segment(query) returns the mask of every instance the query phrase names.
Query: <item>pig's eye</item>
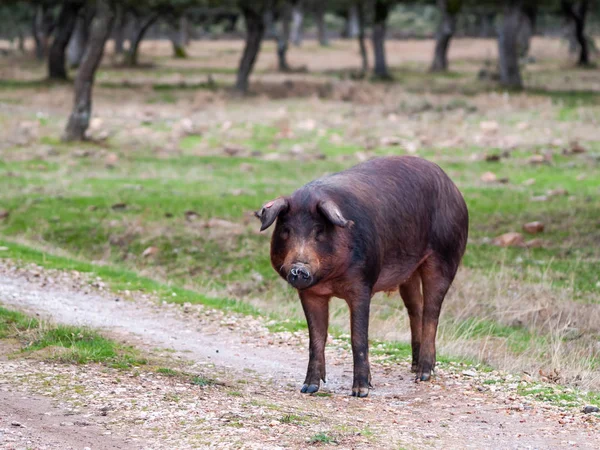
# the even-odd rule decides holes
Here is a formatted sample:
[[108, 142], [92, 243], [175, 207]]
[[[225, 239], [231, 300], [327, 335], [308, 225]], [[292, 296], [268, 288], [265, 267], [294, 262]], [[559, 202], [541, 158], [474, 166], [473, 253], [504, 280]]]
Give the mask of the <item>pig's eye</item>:
[[324, 241], [326, 238], [325, 232], [325, 228], [323, 227], [318, 227], [316, 228], [315, 229], [315, 239], [320, 242]]
[[287, 227], [283, 227], [280, 233], [280, 237], [285, 240], [289, 238], [290, 233], [290, 229]]

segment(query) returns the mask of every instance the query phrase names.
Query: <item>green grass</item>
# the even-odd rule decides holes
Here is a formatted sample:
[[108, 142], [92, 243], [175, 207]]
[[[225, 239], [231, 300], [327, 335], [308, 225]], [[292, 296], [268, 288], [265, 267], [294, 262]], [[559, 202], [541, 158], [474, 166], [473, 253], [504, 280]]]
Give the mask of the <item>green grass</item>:
[[116, 368], [127, 368], [132, 366], [146, 364], [145, 360], [138, 357], [136, 351], [131, 347], [124, 346], [102, 336], [95, 331], [80, 327], [57, 325], [41, 332], [39, 336], [24, 349], [27, 353], [52, 347], [60, 347], [70, 350], [66, 352], [59, 352], [56, 359], [62, 362], [81, 364], [94, 363], [103, 363]]
[[37, 328], [39, 326], [39, 322], [35, 319], [28, 316], [18, 311], [10, 310], [0, 306], [0, 339], [15, 336], [22, 332]]
[[596, 392], [589, 392], [585, 393], [578, 390], [558, 385], [551, 386], [538, 384], [532, 384], [534, 385], [518, 386], [518, 393], [523, 396], [530, 396], [542, 401], [551, 403], [566, 407], [574, 407], [578, 408], [589, 405], [600, 406], [600, 393]]
[[321, 432], [316, 434], [311, 437], [310, 438], [308, 442], [312, 445], [325, 444], [335, 444], [336, 440], [331, 436], [330, 436], [326, 433]]
[[115, 368], [127, 368], [137, 365], [146, 364], [146, 360], [139, 357], [138, 352], [131, 347], [122, 345], [104, 337], [95, 331], [87, 328], [43, 323], [20, 312], [0, 307], [0, 339], [9, 338], [15, 338], [23, 342], [22, 351], [26, 354], [46, 349], [59, 348], [66, 349], [66, 351], [51, 352], [48, 357], [62, 362], [79, 364], [96, 363], [103, 363]]
[[162, 375], [164, 375], [168, 377], [175, 377], [180, 375], [180, 373], [178, 371], [168, 368], [161, 367], [156, 370], [156, 372]]
[[200, 387], [209, 386], [215, 384], [215, 381], [209, 378], [197, 375], [193, 375], [190, 380], [193, 385], [202, 386]]

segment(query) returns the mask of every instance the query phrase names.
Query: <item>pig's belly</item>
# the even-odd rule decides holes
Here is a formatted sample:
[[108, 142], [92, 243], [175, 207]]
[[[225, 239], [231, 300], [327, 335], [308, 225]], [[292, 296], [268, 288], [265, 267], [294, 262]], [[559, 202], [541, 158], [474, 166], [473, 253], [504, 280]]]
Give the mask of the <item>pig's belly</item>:
[[429, 252], [419, 260], [412, 260], [397, 262], [384, 266], [380, 274], [374, 287], [373, 292], [387, 292], [398, 289], [400, 285], [407, 281], [415, 271], [427, 258], [431, 254]]

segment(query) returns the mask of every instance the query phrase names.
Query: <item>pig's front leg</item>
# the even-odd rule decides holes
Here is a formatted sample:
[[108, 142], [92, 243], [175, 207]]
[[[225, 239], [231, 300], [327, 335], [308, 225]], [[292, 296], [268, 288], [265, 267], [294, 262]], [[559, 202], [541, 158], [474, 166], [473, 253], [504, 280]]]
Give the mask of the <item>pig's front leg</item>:
[[320, 386], [320, 380], [326, 381], [325, 347], [327, 338], [329, 313], [329, 303], [330, 297], [317, 296], [301, 292], [300, 297], [302, 305], [307, 321], [309, 332], [309, 360], [307, 372], [304, 384], [301, 390], [302, 393], [314, 393], [318, 391]]
[[365, 293], [347, 301], [350, 308], [351, 322], [351, 338], [354, 366], [354, 378], [352, 392], [352, 396], [359, 397], [364, 397], [368, 396], [371, 385], [371, 379], [370, 366], [368, 356], [368, 334], [370, 303], [370, 294]]

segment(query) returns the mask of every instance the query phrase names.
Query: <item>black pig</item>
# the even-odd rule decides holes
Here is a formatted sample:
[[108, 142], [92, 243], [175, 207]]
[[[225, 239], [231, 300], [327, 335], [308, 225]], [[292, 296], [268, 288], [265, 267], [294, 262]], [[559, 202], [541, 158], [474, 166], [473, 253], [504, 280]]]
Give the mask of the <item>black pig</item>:
[[347, 170], [312, 181], [294, 192], [291, 196], [278, 198], [266, 204], [256, 215], [262, 222], [261, 232], [277, 221], [271, 242], [271, 259], [274, 269], [298, 291], [308, 324], [310, 340], [309, 362], [305, 381], [301, 393], [315, 393], [326, 376], [324, 351], [327, 337], [329, 300], [333, 296], [347, 300], [351, 315], [351, 340], [354, 364], [353, 396], [363, 397], [368, 395], [371, 379], [368, 357], [368, 332], [370, 301], [375, 292], [399, 289], [410, 318], [412, 353], [412, 368], [418, 381], [430, 380], [436, 357], [435, 340], [442, 302], [454, 278], [466, 246], [468, 231], [468, 211], [461, 193], [447, 175], [435, 164], [416, 157], [404, 156], [372, 159]]

